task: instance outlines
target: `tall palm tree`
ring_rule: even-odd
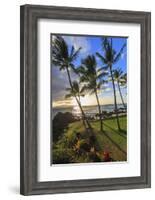
[[[74,64],[74,62],[77,58],[81,49],[80,47],[78,50],[75,50],[74,46],[72,46],[70,52],[68,46],[64,39],[60,36],[55,36],[53,41],[52,42],[52,62],[55,66],[59,67],[60,71],[62,70],[66,70],[69,82],[70,88],[71,88],[73,92],[74,90],[72,82],[70,73],[70,69],[73,69],[71,70],[76,71]],[[85,114],[79,101],[77,96],[74,93],[74,98],[75,98],[78,105],[81,111],[82,115],[84,118],[89,128],[90,129],[91,129],[91,125],[90,124],[86,118]]]
[[[100,69],[103,70],[109,69],[112,82],[113,90],[114,101],[116,117],[117,121],[118,128],[120,131],[121,127],[120,129],[120,124],[118,114],[117,104],[116,95],[116,90],[114,81],[113,72],[112,74],[113,68],[113,64],[117,63],[119,60],[121,56],[126,45],[126,43],[125,42],[118,53],[113,49],[113,42],[112,38],[109,38],[106,37],[102,38],[102,43],[103,55],[101,55],[101,54],[97,52],[96,55],[99,57],[103,64],[103,67]]]
[[[66,88],[66,91],[68,91],[68,94],[66,94],[65,98],[70,98],[76,96],[77,96],[77,97],[79,101],[81,106],[81,102],[80,98],[85,96],[83,89],[84,88],[80,88],[80,86],[78,82],[77,81],[73,81],[72,84],[72,88]],[[84,127],[87,129],[87,124],[85,122],[85,117],[82,113],[82,118]]]
[[[102,113],[100,104],[98,95],[98,91],[101,87],[101,85],[105,82],[99,80],[100,74],[98,74],[97,65],[97,63],[94,55],[89,55],[84,59],[82,60],[82,64],[79,68],[78,70],[80,75],[80,81],[84,83],[83,90],[86,91],[87,91],[91,94],[95,94],[97,102],[99,114],[100,120],[100,130],[103,130]]]
[[[125,81],[123,77],[124,76],[123,71],[119,68],[117,69],[115,69],[113,73],[114,79],[117,83],[118,88],[122,103],[125,109],[126,109],[126,106],[124,102],[123,96],[121,90],[121,86],[124,82]]]

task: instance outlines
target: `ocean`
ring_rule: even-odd
[[[64,108],[64,107],[59,108],[61,107],[53,108],[52,111],[52,117],[53,119],[55,115],[59,112],[66,113],[64,112],[69,112],[73,114],[75,116],[80,116],[81,114],[80,110],[78,106],[74,106],[76,107],[68,107]],[[98,107],[96,106],[83,106],[83,109],[86,115],[96,115],[94,114],[98,113]],[[110,112],[114,110],[114,105],[110,104],[108,105],[103,105],[101,106],[101,110],[104,111]],[[122,104],[118,104],[118,109],[121,108],[123,108],[123,105]]]

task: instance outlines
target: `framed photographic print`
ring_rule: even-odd
[[[151,99],[151,14],[146,12],[77,8],[31,5],[22,5],[21,10],[21,157],[21,194],[25,195],[59,193],[93,191],[124,189],[147,188],[151,186]]]

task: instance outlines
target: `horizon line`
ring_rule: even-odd
[[[68,108],[75,107],[75,105],[70,105],[66,106],[52,106],[52,108]],[[95,104],[93,105],[82,105],[82,107],[88,107],[93,106],[97,106],[99,105]],[[113,104],[101,104],[100,106],[111,105],[115,105]],[[124,105],[122,103],[118,103],[117,105]],[[77,104],[76,107],[78,106]],[[126,102],[125,104],[127,104]]]

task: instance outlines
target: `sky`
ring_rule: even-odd
[[[51,70],[52,68],[52,103],[53,107],[63,107],[76,106],[76,102],[74,98],[66,99],[65,96],[67,93],[66,88],[69,88],[69,84],[66,71],[60,71],[58,65],[57,67],[53,65],[52,64]],[[95,55],[98,51],[102,56],[103,52],[101,44],[101,37],[99,36],[85,36],[65,35],[61,35],[64,39],[68,45],[70,51],[72,45],[76,50],[80,47],[83,47],[82,48],[78,57],[74,63],[75,66],[80,66],[82,58],[83,60],[86,56],[94,54]],[[103,88],[98,92],[100,104],[103,105],[110,104],[114,104],[113,92],[112,87],[112,82],[111,84],[110,82],[105,84]],[[120,68],[121,68],[124,73],[127,72],[127,47],[125,47],[120,59],[117,63],[113,65],[113,69]],[[94,95],[86,94],[85,97],[81,97],[81,103],[84,107],[85,106],[97,105],[96,99]],[[119,51],[124,43],[127,43],[127,38],[113,37],[113,47],[117,53]],[[127,88],[123,87],[121,89],[124,99],[125,103],[126,102],[127,90]],[[103,64],[97,56],[96,55],[97,67],[99,68],[103,66]],[[116,85],[117,103],[121,103],[121,101],[117,86],[117,84],[114,85]],[[77,75],[74,72],[70,71],[71,75],[73,81],[78,79]],[[54,36],[52,36],[52,39],[54,39]]]

